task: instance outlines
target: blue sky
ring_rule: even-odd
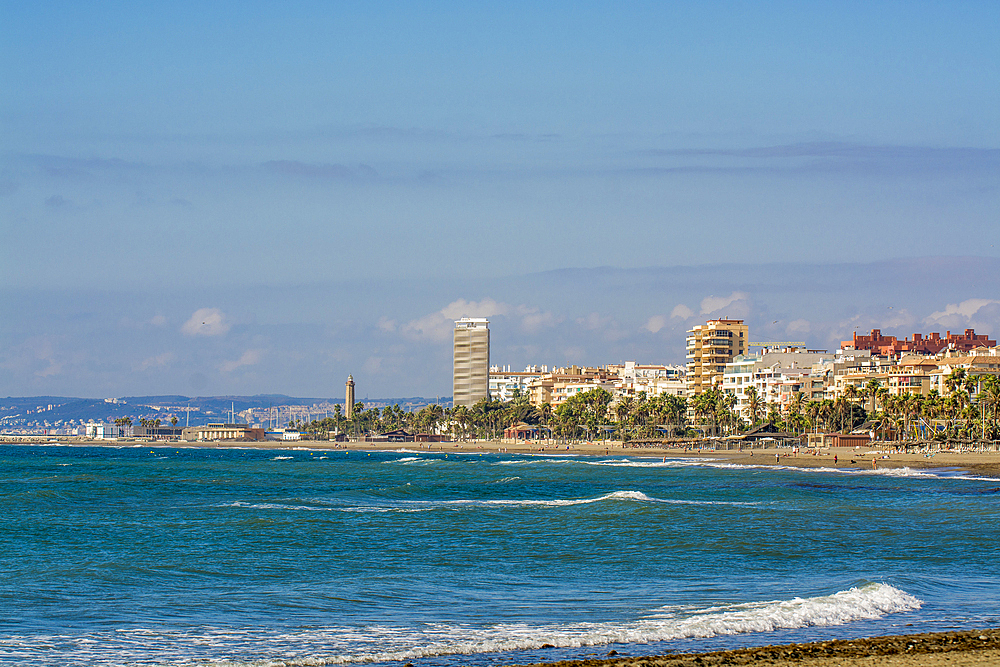
[[[1000,198],[1000,6],[995,3],[307,3],[0,3],[0,315],[13,325],[0,328],[0,394],[277,393],[338,396],[349,372],[374,396],[450,394],[448,350],[439,323],[456,312],[494,316],[496,363],[682,362],[683,329],[706,315],[703,300],[731,298],[762,331],[772,310],[825,347],[857,322],[920,329],[943,322],[1000,332],[991,314],[996,285],[975,273],[934,292],[887,272],[863,294],[825,291],[826,306],[813,308],[824,265],[876,272],[894,259],[937,267],[989,267],[966,258],[995,260]],[[679,269],[715,280],[681,286],[683,271],[653,289],[635,281],[642,271]],[[798,281],[781,292],[756,293],[760,267],[773,265]],[[211,335],[184,329],[196,317],[218,317]],[[910,317],[881,317],[892,306]]]

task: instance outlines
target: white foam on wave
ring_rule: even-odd
[[[289,456],[282,456],[278,456],[272,457],[271,461],[290,460],[291,460],[295,457]]]
[[[297,666],[403,661],[430,656],[483,654],[500,651],[533,650],[549,645],[561,648],[578,648],[616,643],[644,643],[840,625],[920,609],[921,600],[886,583],[872,583],[823,596],[745,603],[704,608],[662,607],[632,621],[536,624],[524,623],[469,624],[429,623],[414,627],[372,625],[361,627],[316,627],[278,632],[254,628],[212,628],[175,632],[137,628],[79,636],[5,637],[3,644],[13,658],[27,664],[56,648],[66,660],[101,656],[94,664],[102,664],[112,654],[116,663],[129,662],[230,667],[274,665]],[[232,656],[261,656],[249,662]]]
[[[508,476],[495,481],[490,483],[497,484],[502,484],[511,482],[522,479],[520,476]]]
[[[294,505],[279,503],[250,503],[239,501],[227,503],[221,503],[215,507],[228,507],[248,509],[279,510],[306,511],[330,511],[338,508],[331,507],[300,505]]]
[[[553,499],[462,499],[440,500],[394,500],[354,505],[334,505],[328,506],[294,505],[278,503],[250,503],[238,501],[221,504],[217,507],[228,507],[265,510],[279,510],[334,511],[354,513],[377,512],[421,512],[442,509],[489,508],[504,507],[567,507],[614,501],[685,505],[696,505],[757,506],[758,502],[718,501],[667,499],[653,497],[639,491],[623,490],[589,498]],[[520,479],[519,477],[506,477],[496,483],[504,483]]]
[[[400,505],[410,507],[457,508],[466,507],[563,507],[592,504],[610,501],[620,501],[688,505],[722,505],[753,506],[759,503],[746,502],[712,501],[665,499],[653,497],[639,491],[621,490],[590,498],[558,499],[473,499],[400,501]]]

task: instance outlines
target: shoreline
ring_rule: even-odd
[[[835,640],[777,645],[722,651],[619,658],[609,657],[594,659],[535,663],[527,667],[702,667],[752,665],[823,667],[956,667],[993,665],[1000,664],[1000,629],[978,630],[898,635],[846,640]]]
[[[504,453],[528,455],[549,455],[622,456],[633,458],[712,459],[732,465],[761,467],[778,466],[793,468],[826,468],[844,470],[872,471],[874,458],[876,469],[946,470],[1000,479],[1000,452],[976,452],[940,451],[932,454],[906,453],[872,447],[852,447],[794,450],[789,447],[731,450],[670,446],[633,447],[618,441],[554,444],[550,441],[509,441],[495,440],[451,441],[432,443],[410,442],[338,442],[314,440],[284,441],[201,441],[91,440],[79,437],[7,436],[0,440],[0,444],[32,446],[55,446],[143,447],[226,449],[366,451],[401,451],[472,454],[483,453]]]

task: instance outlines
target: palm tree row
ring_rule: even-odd
[[[404,429],[409,432],[445,433],[458,440],[499,438],[508,427],[523,423],[536,427],[542,437],[632,440],[694,434],[693,426],[704,435],[740,433],[763,424],[773,424],[777,429],[800,434],[812,430],[850,432],[870,420],[881,438],[935,437],[941,439],[1000,438],[1000,380],[995,376],[970,375],[960,368],[945,379],[949,394],[941,397],[935,390],[926,395],[910,394],[892,395],[874,379],[862,388],[849,386],[839,398],[805,401],[802,393],[796,394],[783,411],[777,403],[769,403],[752,387],[747,390],[744,409],[738,411],[736,395],[712,388],[688,399],[676,396],[640,394],[616,398],[602,387],[572,395],[554,409],[549,403],[534,407],[523,394],[509,401],[484,399],[472,406],[446,408],[433,403],[417,411],[405,411],[398,405],[366,408],[358,402],[349,420],[336,405],[333,417],[308,423],[293,422],[289,424],[319,438],[336,432],[359,436]],[[688,424],[688,414],[693,414],[695,424]]]
[[[1000,408],[1000,378],[994,375],[971,375],[964,369],[956,369],[944,379],[948,395],[942,395],[934,388],[926,394],[906,393],[891,395],[882,387],[871,385],[865,389],[880,410],[877,416],[881,439],[904,440],[929,440],[947,441],[1000,440],[1000,424],[997,419]]]

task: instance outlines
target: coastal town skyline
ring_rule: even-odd
[[[0,667],[88,665],[586,665],[636,667],[653,664],[926,665],[1000,662],[1000,576],[993,530],[1000,522],[1000,2],[819,2],[706,0],[465,3],[453,0],[78,2],[0,0],[0,573],[3,577]]]

